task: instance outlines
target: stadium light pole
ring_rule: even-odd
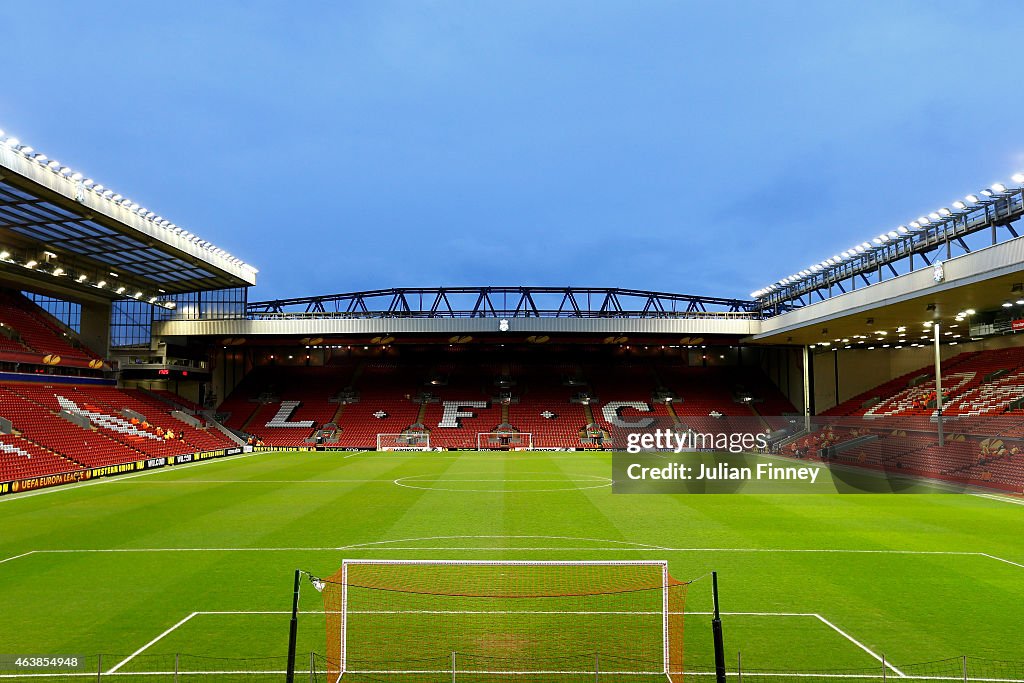
[[[934,349],[936,384],[936,397],[938,444],[941,449],[944,445],[943,422],[943,407],[942,390],[940,340],[940,324],[938,320],[933,323],[934,337]]]

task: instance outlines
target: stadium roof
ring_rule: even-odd
[[[67,167],[0,131],[0,279],[24,286],[39,285],[46,289],[55,289],[108,298],[138,297],[153,301],[166,294],[252,286],[256,281],[256,269],[168,220]]]

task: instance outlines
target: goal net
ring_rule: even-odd
[[[524,449],[531,450],[533,447],[533,437],[532,433],[517,432],[486,432],[477,434],[477,450],[515,450]]]
[[[393,434],[377,434],[377,451],[395,451],[430,450],[430,438],[428,432],[405,432]]]
[[[517,681],[593,681],[598,674],[603,681],[681,681],[683,669],[683,614],[687,583],[673,580],[664,561],[579,561],[345,560],[337,574],[320,582],[326,614],[329,681]]]

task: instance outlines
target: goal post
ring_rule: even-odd
[[[687,584],[670,577],[666,561],[485,561],[463,560],[345,560],[337,573],[319,582],[326,614],[328,681],[446,679],[482,681],[531,680],[533,675],[563,681],[592,680],[595,675],[620,676],[632,683],[683,679],[683,617]]]
[[[533,450],[533,434],[524,432],[482,432],[477,434],[477,450]]]
[[[431,449],[429,432],[404,432],[391,434],[383,433],[377,434],[377,451],[426,451]]]

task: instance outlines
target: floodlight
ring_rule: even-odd
[[[9,259],[11,255],[9,251],[3,250],[4,251],[0,251],[0,260],[5,260]]]
[[[20,145],[20,141],[17,137],[12,137],[5,140],[8,147],[15,148]]]
[[[932,222],[931,221],[928,217],[924,216],[920,216],[917,220],[921,225],[928,225]]]
[[[897,233],[905,235],[909,232],[908,228],[904,225],[900,225],[896,230]]]
[[[949,208],[942,207],[944,208],[940,208],[938,212],[940,216],[945,217],[949,217],[952,213]]]
[[[1002,303],[1002,307],[1005,308],[1011,308],[1013,304],[1011,302],[1007,301]]]
[[[28,262],[24,264],[26,268],[32,269],[39,263],[35,260],[29,260]]]
[[[1020,184],[1024,184],[1024,173],[1019,172],[1014,174],[1010,177],[1014,182]]]
[[[973,194],[970,194],[965,197],[965,201],[969,204],[976,204],[980,201],[977,195]]]
[[[990,188],[993,192],[998,193],[1004,193],[1008,190],[1005,185],[997,182],[993,184]]]
[[[95,286],[98,288],[102,288],[106,286],[106,284],[107,284],[105,280],[100,280]]]
[[[58,267],[53,270],[52,275],[55,276],[59,276],[65,273],[64,268]]]
[[[964,201],[958,200],[957,200],[952,203],[953,207],[959,210],[965,210],[967,207]]]
[[[116,293],[118,294],[122,294],[125,292],[126,288],[127,287],[121,286],[117,288]]]
[[[86,281],[87,277],[85,274],[80,274],[77,279],[77,282],[82,283]]]

